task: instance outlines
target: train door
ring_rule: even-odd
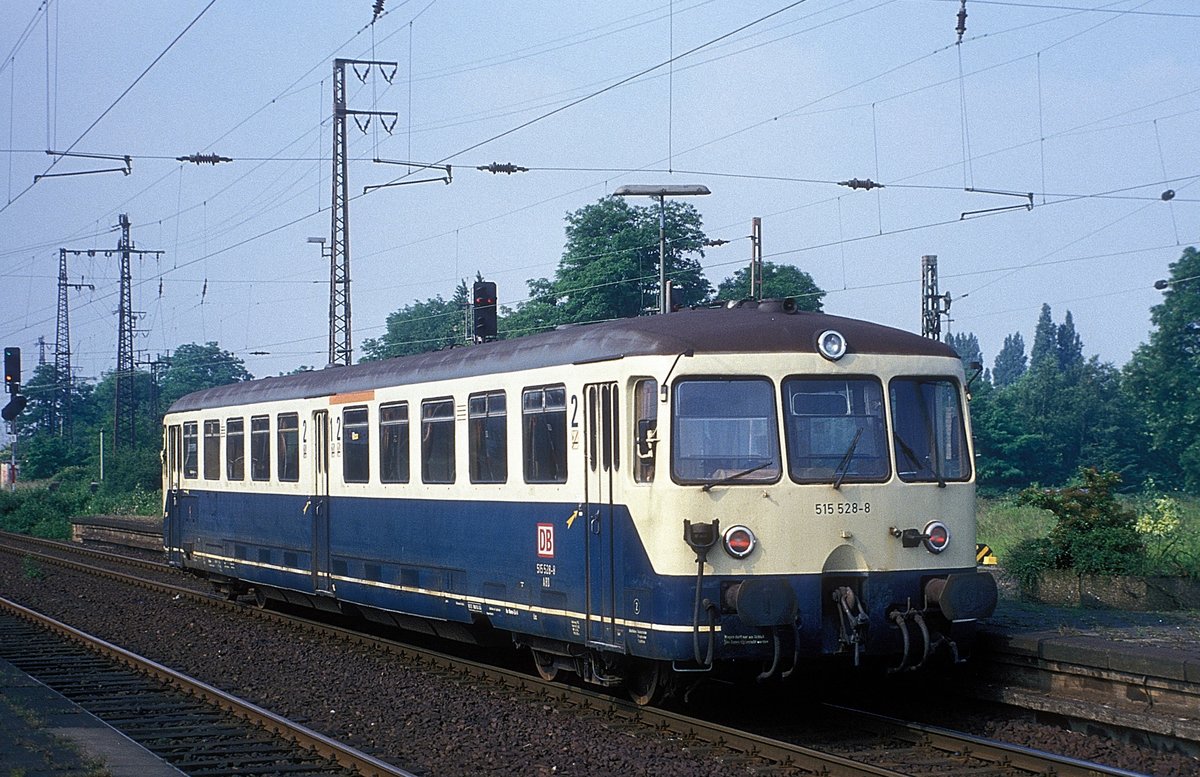
[[[586,637],[590,645],[616,647],[615,624],[614,516],[613,489],[616,471],[619,467],[618,420],[618,392],[616,383],[585,385],[584,441],[585,455],[585,499],[587,522],[586,546],[587,614]]]
[[[327,410],[316,410],[312,416],[313,442],[314,492],[310,500],[312,527],[312,570],[314,591],[318,594],[332,595],[330,576],[329,477],[329,414]]]
[[[164,541],[170,565],[182,566],[182,535],[183,505],[181,501],[181,479],[183,454],[181,428],[178,424],[167,427],[164,443],[164,469],[166,489],[164,496]]]

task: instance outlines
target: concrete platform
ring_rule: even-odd
[[[0,658],[0,774],[18,774],[24,777],[49,777],[105,775],[113,777],[180,777],[183,773],[67,699]]]
[[[982,685],[974,690],[981,697],[1130,732],[1127,740],[1194,755],[1200,754],[1200,612],[1194,610],[1151,613],[1109,609],[1065,608],[1005,600],[981,632],[974,665]]]

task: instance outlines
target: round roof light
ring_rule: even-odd
[[[748,527],[737,525],[727,529],[723,536],[725,551],[735,558],[744,558],[751,554],[756,546],[756,537]]]
[[[832,361],[838,360],[844,356],[847,350],[847,343],[845,337],[839,332],[835,330],[825,330],[817,337],[817,344],[818,350],[822,356]]]
[[[933,553],[940,553],[946,549],[950,541],[950,533],[948,527],[943,523],[939,521],[932,521],[926,525],[923,531],[924,538],[923,543],[928,550]]]

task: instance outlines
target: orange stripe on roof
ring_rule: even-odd
[[[374,399],[375,394],[374,390],[362,391],[338,394],[330,396],[328,404],[333,405],[370,401]]]

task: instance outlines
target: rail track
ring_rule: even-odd
[[[940,775],[1048,775],[1094,777],[1134,773],[940,729],[842,708],[827,707],[819,716],[837,724],[824,727],[819,748],[806,745],[813,732],[772,727],[767,735],[662,709],[639,708],[623,700],[584,689],[544,681],[530,675],[282,613],[245,606],[195,588],[113,570],[120,556],[90,550],[88,561],[68,559],[78,548],[58,543],[42,544],[36,549],[21,540],[0,536],[0,551],[26,555],[41,563],[53,564],[230,611],[293,626],[299,624],[322,635],[385,650],[412,664],[461,684],[483,684],[503,688],[506,694],[531,694],[577,714],[601,719],[608,728],[687,741],[692,752],[707,752],[727,764],[745,765],[756,772],[891,776],[933,773]],[[137,560],[135,568],[153,569],[157,578],[165,567]],[[90,562],[103,561],[104,568]]]
[[[0,596],[0,657],[44,683],[186,774],[296,775],[385,775],[393,777],[411,777],[411,773],[395,767],[195,679],[29,609]]]

